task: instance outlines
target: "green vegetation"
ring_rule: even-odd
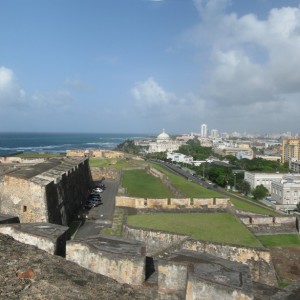
[[[172,184],[186,195],[186,197],[195,198],[212,198],[210,197],[222,198],[226,197],[226,196],[211,190],[206,189],[199,185],[192,182],[188,181],[184,178],[168,171],[164,168],[158,164],[152,163],[151,165],[157,169],[161,172],[167,175],[169,179]],[[248,203],[241,200],[231,198],[230,200],[237,209],[250,212],[261,214],[270,215],[277,215],[277,213],[270,209],[259,206],[255,204]]]
[[[117,146],[115,150],[124,152],[129,154],[133,154],[136,155],[140,153],[141,149],[141,147],[135,145],[133,140],[127,140],[122,143],[118,145]]]
[[[45,158],[60,157],[64,157],[67,155],[64,153],[57,153],[43,152],[37,153],[39,152],[25,152],[23,153],[15,155],[18,157],[25,158]]]
[[[211,147],[204,147],[200,146],[200,143],[198,139],[196,138],[192,140],[190,140],[184,145],[180,146],[178,152],[187,155],[192,156],[194,160],[204,160],[211,156],[216,156],[216,154],[214,154]]]
[[[128,216],[128,224],[131,226],[152,229],[165,231],[188,235],[198,240],[206,240],[215,242],[253,246],[261,246],[261,244],[251,232],[242,225],[240,223],[233,215],[226,213],[207,213],[203,214],[199,213],[187,213],[175,214],[172,213],[168,214],[153,214]]]
[[[230,198],[230,200],[235,207],[236,209],[249,212],[266,215],[270,215],[272,216],[279,215],[275,211],[259,206],[239,200],[234,198]]]
[[[173,196],[171,192],[167,188],[160,180],[160,179],[149,174],[147,172],[145,169],[140,169],[136,170],[131,170],[124,172],[123,177],[123,181],[122,183],[123,187],[127,188],[127,194],[130,196],[146,198],[169,198]]]
[[[266,188],[261,184],[262,185],[258,185],[255,189],[254,188],[251,192],[254,198],[254,199],[258,200],[262,199],[268,195],[268,189]]]
[[[104,235],[115,236],[116,236],[120,237],[122,234],[122,230],[123,222],[125,217],[125,213],[124,209],[120,208],[117,207],[114,212],[112,228],[104,228],[100,233]]]
[[[89,162],[90,167],[106,167],[119,170],[138,167],[145,166],[145,164],[143,160],[128,159],[122,158],[124,159],[116,159],[96,158],[91,158],[90,157]]]
[[[300,247],[300,239],[298,234],[280,234],[276,235],[270,235],[258,236],[258,238],[265,247]]]

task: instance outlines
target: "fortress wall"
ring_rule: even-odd
[[[160,252],[169,247],[178,244],[188,238],[188,236],[158,231],[152,230],[146,230],[138,228],[133,228],[127,225],[123,225],[123,238],[131,240],[135,240],[144,242],[146,246],[146,255],[151,256],[156,253]]]
[[[102,180],[104,178],[114,180],[120,180],[120,171],[107,168],[93,167],[91,167],[91,172],[93,180],[96,181]]]
[[[224,209],[226,209],[229,203],[229,199],[216,198],[200,199],[180,198],[171,198],[170,200],[166,198],[160,199],[156,199],[150,198],[148,199],[132,197],[120,196],[116,196],[116,206],[124,207],[128,207],[140,209],[162,208],[163,209],[176,209],[185,208],[189,209],[198,208]]]
[[[47,212],[48,218],[48,222],[63,225],[68,225],[81,209],[86,201],[88,195],[88,191],[92,188],[92,182],[91,175],[88,163],[88,160],[84,160],[84,161],[75,166],[66,173],[62,174],[60,181],[56,180],[56,183],[52,182],[46,186]]]
[[[211,282],[207,280],[204,280],[193,273],[189,273],[187,282],[186,295],[185,299],[187,300],[198,299],[199,295],[201,295],[201,299],[211,299],[234,300],[249,300],[253,299],[253,295],[244,291],[227,285],[217,284],[215,282]]]
[[[240,220],[246,225],[273,225],[292,224],[296,224],[296,217],[294,216],[281,216],[277,217],[259,216],[243,216],[245,217],[240,217]]]
[[[47,222],[48,218],[46,204],[46,200],[45,187],[25,179],[8,175],[5,175],[2,186],[2,191],[0,205],[0,209],[1,213],[6,214],[17,216],[19,217],[21,223],[36,222]]]
[[[149,168],[146,168],[151,175],[152,173],[152,175],[161,179],[162,179],[166,176],[165,175],[156,169],[151,167],[147,167]]]
[[[126,255],[126,250],[122,253],[116,253],[113,251],[105,251],[100,248],[95,248],[88,243],[73,240],[67,242],[66,253],[66,259],[72,261],[85,268],[93,272],[98,273],[116,280],[121,283],[133,285],[142,285],[145,279],[145,256],[141,255]]]
[[[60,170],[60,166],[55,169],[48,170],[47,172],[41,173],[33,177],[14,176],[14,172],[5,175],[3,181],[1,191],[0,212],[4,214],[14,215],[19,217],[21,223],[44,222],[48,222],[61,225],[68,225],[82,207],[88,195],[88,191],[92,188],[92,183],[88,160],[85,160],[78,163],[77,165],[73,162],[68,165],[62,165]]]
[[[273,217],[251,217],[251,221],[250,219],[251,224],[256,225],[271,224],[273,224]]]
[[[108,150],[92,150],[94,149],[88,150],[72,150],[72,149],[66,151],[66,156],[69,157],[84,157],[89,156],[87,157],[106,158],[122,158],[124,157],[124,153],[118,151]]]
[[[271,260],[271,256],[270,252],[266,249],[260,249],[248,247],[241,246],[227,245],[220,244],[207,241],[199,241],[188,239],[183,242],[182,247],[184,249],[198,252],[203,253],[207,253],[215,256],[233,261],[239,262],[248,265],[250,269],[252,280],[262,283],[274,286],[277,286],[277,281],[274,267]]]
[[[167,198],[163,199],[153,199],[149,198],[147,199],[146,200],[147,206],[145,207],[150,208],[160,208],[158,207],[164,208],[168,208],[168,200]],[[142,208],[144,207],[140,207],[138,208]]]

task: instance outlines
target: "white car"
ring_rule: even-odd
[[[94,190],[93,188],[93,192],[102,193],[103,191],[103,190],[99,188],[95,188]]]

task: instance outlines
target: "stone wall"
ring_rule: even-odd
[[[226,210],[230,202],[229,199],[223,198],[214,198],[202,199],[196,198],[192,199],[188,198],[173,198],[169,199],[165,198],[161,199],[149,199],[132,197],[120,196],[116,196],[116,206],[133,208],[140,209],[150,209],[154,208],[173,209],[178,209],[182,208],[189,209],[200,208],[219,209]]]
[[[88,150],[67,150],[66,153],[67,157],[87,157],[106,158],[122,158],[124,157],[124,153],[118,151],[108,150],[90,149]]]
[[[0,202],[0,213],[18,216],[21,223],[38,222],[46,222],[63,225],[68,225],[81,209],[87,198],[88,193],[92,186],[92,181],[89,167],[88,160],[79,160],[62,159],[51,161],[33,166],[28,169],[18,169],[4,176],[1,189]]]
[[[146,256],[153,256],[157,253],[162,252],[166,249],[172,246],[180,243],[189,237],[185,235],[183,235],[152,230],[145,230],[137,228],[133,228],[127,225],[123,225],[123,238],[132,240],[136,240],[144,242],[146,246]]]
[[[249,266],[253,282],[255,281],[274,286],[277,286],[277,281],[274,267],[271,260],[271,256],[270,252],[266,249],[262,248],[255,248],[239,246],[219,244],[206,241],[197,241],[190,239],[183,242],[182,247],[184,249],[212,255],[232,261],[240,262]]]
[[[245,264],[249,266],[251,274],[253,280],[270,285],[277,286],[277,281],[273,264],[272,264],[270,252],[264,248],[255,248],[243,246],[227,245],[204,241],[197,241],[189,238],[188,236],[162,232],[153,230],[149,230],[134,228],[125,225],[123,228],[123,237],[129,239],[141,241],[145,243],[148,256],[155,255],[161,251],[162,252],[166,249],[179,244],[181,248],[187,250],[195,251],[199,253],[206,253],[218,257]]]
[[[294,216],[278,216],[274,217],[264,216],[244,216],[239,219],[246,225],[277,225],[292,224],[296,224],[296,217]]]
[[[145,249],[142,243],[130,241],[126,241],[122,239],[110,237],[99,236],[83,240],[73,240],[67,242],[66,253],[66,259],[74,262],[81,266],[86,268],[92,271],[109,277],[121,283],[131,284],[135,286],[144,284],[145,278],[145,271],[146,265]]]
[[[102,167],[104,168],[96,167],[91,167],[91,172],[93,180],[96,181],[102,180],[103,178],[112,180],[116,180],[119,181],[120,179],[120,171],[109,168]]]
[[[12,164],[16,163],[21,164],[35,164],[44,162],[46,160],[43,158],[23,158],[15,156],[11,156],[13,157],[0,157],[0,163],[5,164]]]

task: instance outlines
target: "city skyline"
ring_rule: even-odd
[[[300,12],[299,1],[293,0],[232,0],[116,0],[104,1],[88,0],[84,2],[77,0],[38,2],[33,0],[19,1],[1,1],[0,6],[3,16],[0,21],[1,50],[0,55],[0,131],[5,132],[94,132],[155,133],[164,128],[170,133],[199,132],[199,123],[209,124],[209,128],[216,128],[221,132],[245,131],[258,133],[300,131],[296,121],[300,116],[297,106],[300,93]]]

